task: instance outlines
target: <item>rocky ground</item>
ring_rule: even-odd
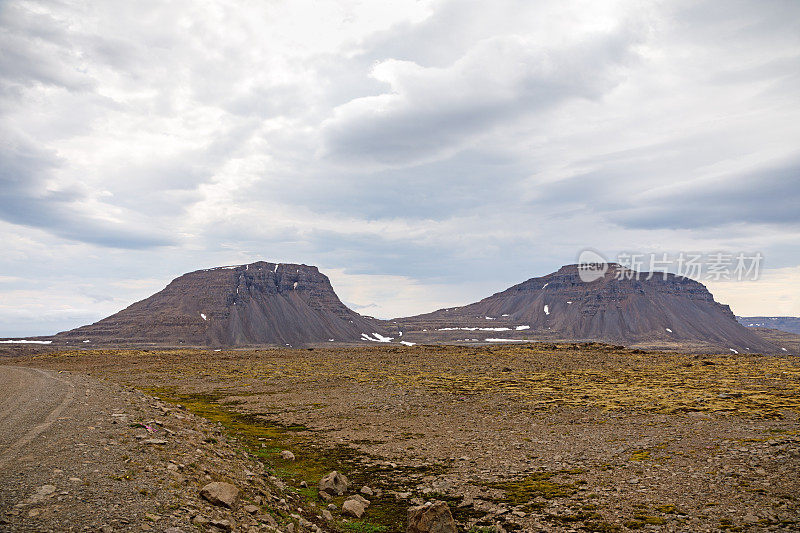
[[[71,435],[92,458],[125,473],[123,455],[142,458],[132,479],[108,480],[109,486],[128,487],[131,501],[149,502],[156,521],[131,508],[115,516],[97,516],[91,526],[185,528],[196,515],[229,523],[238,530],[275,527],[375,532],[405,530],[407,508],[432,500],[447,501],[461,530],[590,531],[662,530],[667,531],[794,531],[800,529],[800,365],[797,358],[747,355],[711,356],[644,352],[597,345],[530,345],[521,346],[372,348],[220,352],[206,351],[94,351],[39,355],[13,360],[14,364],[80,372],[105,380],[88,395],[94,428]],[[52,465],[32,464],[28,471],[43,475],[24,489],[2,499],[9,525],[51,515],[24,503],[43,485],[55,486],[48,503],[74,489],[55,483],[53,468],[71,474],[57,462]],[[204,501],[198,491],[210,481],[228,481],[242,489],[242,503],[260,505],[251,515],[239,504],[231,511]],[[317,484],[331,470],[343,471],[351,480],[349,493],[320,495]],[[360,518],[342,512],[356,491],[370,501]],[[128,417],[127,423],[111,424],[115,408]],[[163,488],[136,497],[138,489]],[[105,500],[129,506],[122,496]],[[75,500],[60,512],[75,512]],[[144,444],[155,437],[166,444]],[[72,380],[91,379],[70,374]]]
[[[0,531],[138,531],[165,531],[171,533],[196,530],[225,531],[321,531],[314,521],[324,523],[321,510],[289,488],[271,470],[227,435],[223,427],[197,416],[178,405],[169,404],[134,389],[70,372],[44,372],[34,369],[0,366],[2,398],[0,457]],[[226,483],[235,488],[225,497],[213,483]]]

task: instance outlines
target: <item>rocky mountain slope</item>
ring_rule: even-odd
[[[767,317],[762,316],[758,317],[736,317],[740,324],[746,327],[759,328],[768,328],[791,333],[800,334],[800,317]]]
[[[740,325],[728,306],[716,302],[705,286],[691,279],[670,274],[625,276],[620,265],[613,265],[599,278],[587,283],[581,279],[577,265],[568,265],[553,273],[531,279],[475,303],[411,317],[383,321],[359,315],[340,302],[327,277],[314,266],[260,262],[251,264],[207,269],[186,274],[172,281],[165,289],[97,323],[56,335],[54,344],[83,344],[87,347],[112,343],[199,346],[242,346],[273,345],[284,346],[336,342],[390,342],[408,344],[424,342],[516,342],[526,340],[598,341],[635,347],[697,351],[768,353],[785,352],[784,345],[765,338],[757,330]]]
[[[385,331],[379,321],[362,316],[346,307],[335,294],[328,278],[314,266],[258,262],[250,264],[201,270],[180,276],[158,293],[96,323],[58,334],[56,340],[75,340],[94,342],[112,341],[208,346],[257,345],[261,344],[296,345],[304,343],[353,341],[363,339],[362,334],[374,335]]]
[[[716,302],[704,285],[688,278],[668,274],[665,280],[660,273],[647,280],[647,274],[640,274],[638,279],[618,279],[621,266],[613,264],[602,277],[588,283],[581,280],[576,265],[568,265],[553,273],[528,280],[473,304],[395,320],[408,340],[460,340],[497,342],[526,339],[593,340],[625,345],[744,352],[778,352],[779,348],[739,324],[728,306]]]

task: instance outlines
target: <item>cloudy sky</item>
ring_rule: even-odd
[[[619,252],[762,252],[764,259],[761,281],[708,283],[716,296],[738,314],[800,315],[800,3],[795,0],[614,2],[610,1],[262,1],[6,1],[0,5],[0,336],[46,334],[94,321],[158,290],[176,275],[201,268],[261,260],[316,264],[329,275],[342,299],[362,313],[390,318],[465,303],[574,261],[588,246],[612,258]]]

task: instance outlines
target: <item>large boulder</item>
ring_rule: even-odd
[[[332,471],[321,479],[319,483],[319,492],[326,492],[330,494],[342,495],[347,491],[349,484],[347,477],[336,471]]]
[[[410,508],[408,511],[408,520],[407,533],[456,533],[456,526],[448,505],[447,503],[440,501],[434,502],[427,502],[423,505]]]
[[[238,498],[239,493],[239,489],[235,486],[229,483],[223,482],[213,482],[206,485],[201,489],[200,494],[206,500],[215,505],[223,506],[228,508],[232,508]]]

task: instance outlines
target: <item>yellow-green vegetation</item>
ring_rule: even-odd
[[[640,450],[635,452],[631,455],[630,461],[644,461],[650,458],[651,452],[647,450]]]
[[[504,490],[505,496],[500,501],[516,505],[524,505],[530,508],[540,507],[541,503],[536,503],[537,499],[567,498],[572,496],[580,489],[577,483],[553,480],[557,475],[565,476],[578,474],[582,471],[555,471],[553,472],[538,472],[520,479],[499,482],[485,483],[489,487]]]
[[[245,394],[264,383],[292,382],[297,385],[321,375],[330,380],[359,383],[385,382],[408,388],[420,387],[460,395],[499,393],[516,397],[533,409],[545,409],[557,406],[592,407],[608,410],[636,410],[662,413],[709,412],[757,418],[780,418],[784,411],[800,412],[800,361],[789,357],[750,355],[697,356],[677,353],[644,352],[599,345],[550,345],[533,344],[484,347],[428,346],[424,349],[395,347],[340,349],[242,351],[217,353],[199,350],[119,350],[77,351],[38,355],[38,359],[59,359],[66,364],[71,359],[91,359],[102,368],[114,369],[116,359],[123,365],[139,360],[160,373],[173,372],[184,381],[195,379],[213,382],[218,390]],[[360,357],[349,357],[348,352],[356,352]]]
[[[248,452],[259,457],[274,468],[276,474],[297,486],[305,480],[309,488],[293,488],[309,501],[319,502],[316,487],[321,477],[332,470],[338,470],[351,477],[354,482],[374,481],[380,476],[380,468],[373,468],[355,475],[353,469],[361,455],[349,446],[320,447],[302,426],[283,426],[256,416],[239,413],[231,409],[230,404],[219,403],[219,398],[212,395],[190,394],[180,394],[168,389],[159,388],[146,391],[166,401],[181,405],[195,414],[223,425],[229,435],[238,440]],[[389,530],[395,531],[403,529],[406,507],[392,498],[383,498],[370,506],[367,519],[355,522],[342,522],[337,526],[341,531],[367,533],[379,533]],[[281,459],[279,452],[285,449],[293,451],[296,458],[293,462]],[[437,467],[405,470],[418,470],[429,473]],[[394,474],[399,474],[404,468],[392,470]]]
[[[643,514],[636,514],[633,520],[628,520],[623,524],[630,529],[640,529],[647,525],[662,525],[666,523],[666,520],[664,518],[656,516],[651,516]]]
[[[660,505],[655,507],[655,510],[661,513],[666,514],[674,514],[678,513],[677,509],[675,505]]]
[[[388,530],[388,527],[380,525],[376,525],[365,521],[352,521],[348,522],[341,522],[337,524],[337,529],[344,532],[363,533],[382,533]]]

